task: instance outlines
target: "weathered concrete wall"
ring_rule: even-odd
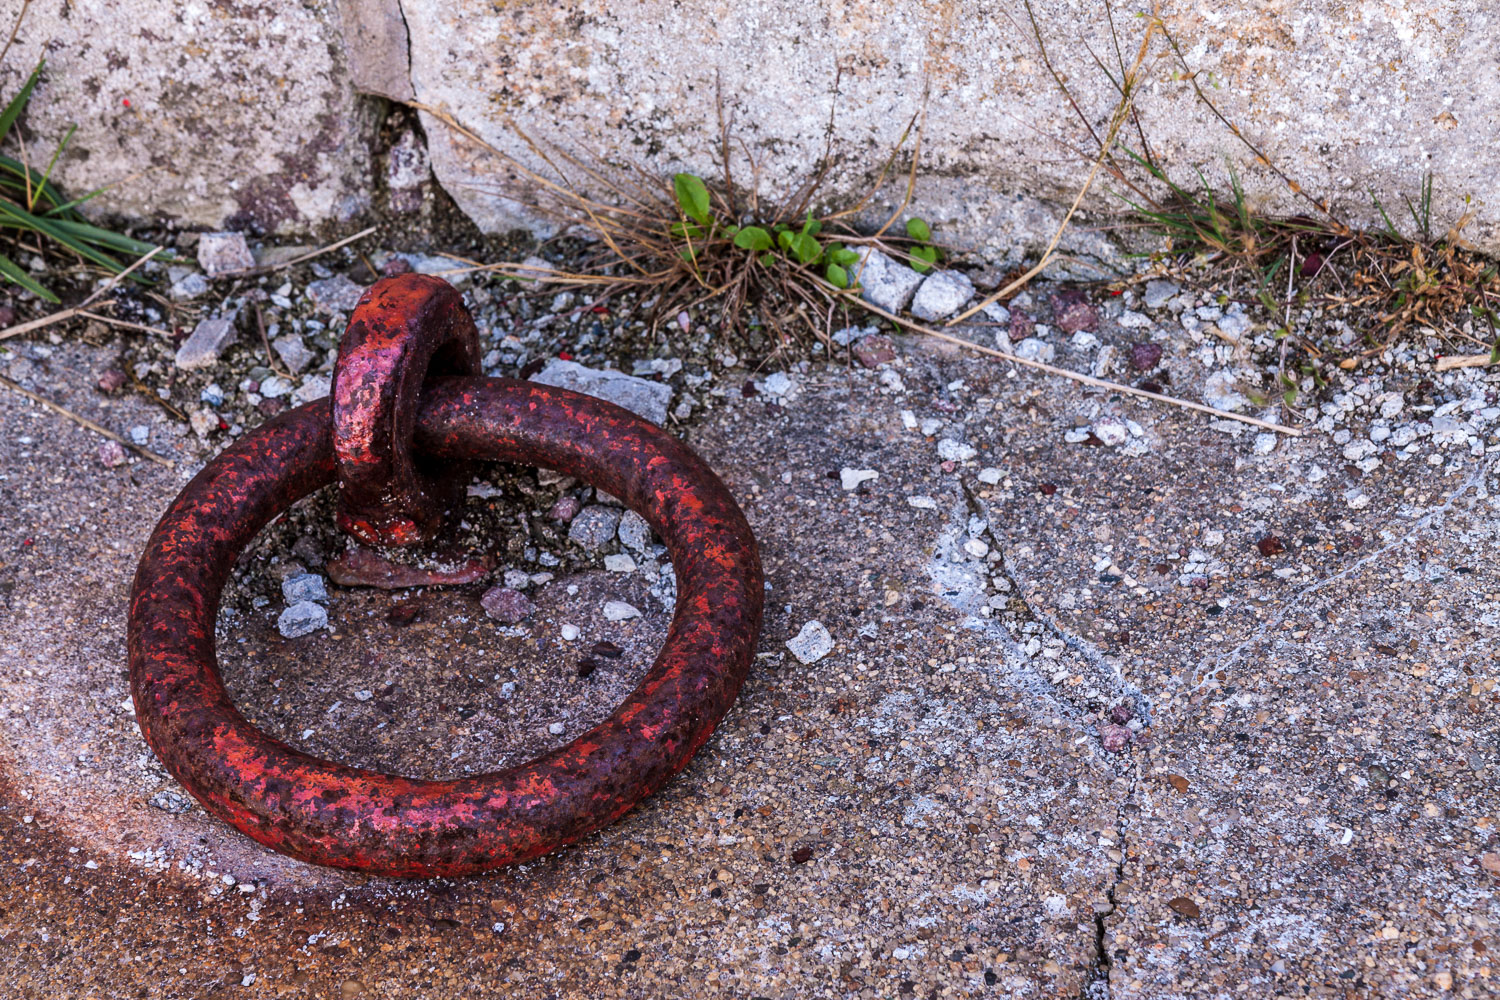
[[[680,165],[714,175],[717,143],[716,92],[759,163],[762,194],[772,196],[795,187],[822,151],[831,103],[837,100],[834,149],[846,166],[831,177],[831,193],[846,196],[865,185],[927,93],[922,211],[981,237],[1017,193],[1069,198],[1088,170],[1077,150],[1096,148],[1047,71],[1024,5],[1013,0],[812,4],[773,0],[666,3],[661,0],[592,0],[562,8],[541,1],[493,6],[479,0],[440,4],[408,1],[413,78],[418,99],[446,109],[490,141],[525,160],[531,157],[504,125],[508,115],[525,131],[571,149],[585,147],[668,170]],[[1470,195],[1478,214],[1468,234],[1495,246],[1500,212],[1488,188],[1500,159],[1500,19],[1486,3],[1409,0],[1242,0],[1226,4],[1178,3],[1166,8],[1166,23],[1216,104],[1308,191],[1332,198],[1339,212],[1357,223],[1379,222],[1368,189],[1394,207],[1420,190],[1424,171],[1434,173],[1439,216],[1454,219]],[[1147,138],[1184,180],[1198,167],[1221,182],[1233,162],[1259,206],[1282,213],[1306,210],[1196,98],[1160,39],[1147,60],[1138,102]],[[1105,10],[1096,0],[1038,0],[1034,7],[1049,57],[1101,135],[1118,95],[1090,52],[1114,66],[1117,52]],[[492,184],[494,166],[432,123],[434,165],[449,190],[481,224],[496,228],[527,217]],[[1127,64],[1134,56],[1145,22],[1128,6],[1116,10],[1119,50]]]
[[[346,66],[340,21],[329,0],[242,2],[209,0],[163,3],[130,0],[41,0],[31,5],[0,71],[0,91],[8,100],[41,57],[48,63],[25,118],[31,158],[48,156],[72,122],[79,127],[56,174],[69,193],[81,193],[103,184],[117,184],[97,205],[129,216],[172,217],[195,223],[287,230],[354,217],[367,209],[370,184],[370,139],[375,127],[368,101],[355,92]],[[21,10],[20,0],[0,0],[0,24],[6,34]]]
[[[922,172],[917,210],[999,253],[1053,218],[1018,195],[1067,200],[1083,178],[1092,142],[1043,65],[1025,6],[1015,0],[890,0],[879,5],[781,0],[585,0],[564,6],[542,0],[342,0],[342,16],[327,4],[159,8],[131,2],[65,14],[60,0],[33,9],[3,79],[13,85],[20,66],[47,46],[53,71],[33,122],[44,135],[68,118],[81,121],[80,151],[63,174],[74,186],[122,177],[151,163],[160,169],[113,195],[113,207],[213,222],[245,212],[270,225],[295,226],[357,210],[367,182],[369,119],[353,96],[354,86],[443,108],[489,141],[531,164],[539,161],[506,123],[568,150],[589,150],[663,174],[682,168],[717,175],[717,95],[758,167],[761,193],[773,198],[806,176],[822,150],[831,106],[837,104],[831,200],[862,190],[927,94]],[[1468,238],[1500,249],[1500,207],[1488,189],[1500,159],[1500,17],[1485,0],[1237,0],[1227,4],[1170,3],[1163,16],[1221,110],[1309,192],[1331,198],[1338,214],[1359,225],[1379,222],[1369,191],[1396,207],[1432,172],[1438,226],[1473,208]],[[1144,130],[1164,160],[1185,179],[1198,167],[1220,183],[1233,162],[1257,205],[1281,213],[1306,209],[1195,97],[1160,38],[1147,61],[1138,101]],[[1050,57],[1095,129],[1101,131],[1117,96],[1090,51],[1113,67],[1117,48],[1103,6],[1091,0],[1039,0],[1033,5]],[[434,172],[463,209],[487,230],[537,222],[526,191],[500,165],[428,115],[426,122]],[[1119,50],[1131,60],[1145,22],[1136,6],[1115,10]],[[1104,177],[1092,205],[1110,205]]]

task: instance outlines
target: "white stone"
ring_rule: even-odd
[[[321,575],[303,572],[290,576],[282,581],[281,586],[284,601],[289,605],[310,601],[318,603],[326,603],[328,599],[325,580]]]
[[[301,336],[289,332],[271,341],[271,345],[287,368],[294,374],[298,374],[310,365],[315,359],[315,353],[308,349]]]
[[[637,565],[630,555],[623,553],[617,553],[606,556],[604,562],[606,571],[615,573],[628,574],[636,571]]]
[[[1237,379],[1233,371],[1221,370],[1210,374],[1205,381],[1203,391],[1203,402],[1207,405],[1224,411],[1236,411],[1249,406],[1249,400],[1237,390]]]
[[[987,485],[996,485],[1001,481],[1002,475],[1001,470],[994,467],[987,467],[980,470],[977,477],[980,482]]]
[[[174,362],[177,367],[183,369],[194,369],[210,366],[217,360],[225,348],[234,342],[237,336],[237,328],[232,316],[199,320],[192,333],[176,352]]]
[[[206,274],[211,277],[233,271],[248,269],[255,266],[255,260],[242,233],[234,232],[203,233],[199,238],[197,248],[197,259]]]
[[[321,375],[307,375],[292,394],[292,400],[297,405],[302,405],[328,396],[331,390],[331,380],[329,376]]]
[[[312,601],[304,600],[287,607],[278,618],[278,629],[284,637],[291,638],[305,636],[328,626],[328,616],[325,607]]]
[[[851,267],[850,280],[859,284],[862,299],[890,313],[898,313],[906,307],[918,287],[923,281],[923,276],[904,263],[896,261],[879,251],[861,246],[855,250],[860,256],[860,261]]]
[[[911,302],[910,311],[918,318],[929,322],[944,319],[959,312],[974,296],[975,288],[972,281],[960,271],[934,271],[928,275],[918,288]]]
[[[1114,447],[1125,443],[1129,436],[1129,430],[1126,422],[1117,417],[1107,416],[1101,418],[1092,425],[1092,433],[1106,446]]]
[[[577,626],[570,624],[563,624],[560,629],[560,634],[562,639],[569,642],[576,641],[581,635],[581,631]]]
[[[1055,348],[1045,341],[1035,337],[1030,337],[1022,340],[1019,344],[1015,345],[1014,353],[1016,357],[1026,360],[1031,360],[1049,364],[1055,357]]]
[[[615,622],[641,617],[641,611],[629,603],[618,601],[607,601],[603,606],[603,614],[608,621]]]
[[[833,648],[833,639],[823,624],[816,620],[812,620],[803,625],[797,636],[785,643],[786,647],[802,664],[807,665],[817,662],[829,654]]]
[[[1166,280],[1156,279],[1147,282],[1144,294],[1144,301],[1146,306],[1151,309],[1158,309],[1163,307],[1174,297],[1178,295],[1181,289],[1177,283]]]
[[[288,395],[292,390],[292,385],[287,379],[273,375],[263,380],[260,385],[260,395],[269,399],[279,398]]]
[[[856,469],[845,467],[840,470],[840,479],[842,488],[846,491],[852,491],[864,482],[874,480],[879,477],[879,471],[871,469]]]
[[[954,461],[961,462],[970,460],[977,455],[977,449],[963,442],[944,438],[937,443],[937,450],[941,459],[945,461]]]

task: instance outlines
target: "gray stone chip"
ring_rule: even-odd
[[[220,317],[201,320],[188,338],[177,350],[174,360],[179,369],[192,369],[206,367],[214,363],[226,347],[237,338],[237,328],[233,318]]]
[[[923,277],[907,265],[898,262],[880,252],[862,247],[855,251],[861,255],[861,261],[854,266],[851,278],[861,286],[860,294],[862,299],[888,312],[897,313],[906,307],[919,286],[923,281]]]
[[[304,600],[292,605],[284,610],[278,618],[278,629],[285,638],[298,638],[328,627],[328,615],[326,609],[320,605],[311,601]]]
[[[939,271],[931,274],[922,282],[911,303],[911,312],[918,318],[929,322],[947,318],[962,309],[974,296],[975,288],[971,280],[964,274],[954,271]]]
[[[665,422],[672,395],[671,387],[663,383],[650,381],[615,371],[588,368],[571,361],[553,360],[531,379],[535,382],[579,392],[614,403],[659,425]]]
[[[622,518],[622,512],[617,508],[601,505],[589,505],[569,524],[569,539],[587,550],[596,551],[614,539]]]

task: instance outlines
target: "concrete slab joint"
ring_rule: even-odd
[[[402,102],[411,101],[415,96],[411,78],[410,40],[407,23],[399,0],[339,0],[338,4],[352,83],[358,91]]]

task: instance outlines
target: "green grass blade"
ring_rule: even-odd
[[[72,124],[56,148],[40,180],[39,188],[47,188],[51,175],[61,155],[77,129],[77,124]]]
[[[60,304],[60,300],[51,292],[31,278],[29,274],[8,257],[0,254],[0,274],[52,304]]]
[[[0,154],[0,184],[18,191],[26,191],[25,185],[29,182],[33,191],[39,197],[49,202],[51,211],[56,211],[55,206],[64,205],[64,199],[60,191],[49,182],[37,183],[42,180],[20,162]]]
[[[1386,235],[1393,240],[1399,241],[1401,237],[1383,206],[1380,200],[1372,188],[1368,188],[1374,206],[1381,216],[1384,222],[1385,230]]]
[[[0,114],[0,143],[8,136],[9,131],[24,109],[38,80],[45,64],[45,60],[40,60],[21,89]]]
[[[74,236],[78,239],[110,249],[139,256],[156,249],[156,244],[130,238],[89,224],[59,219],[46,219],[46,221],[60,230]],[[169,258],[173,256],[169,251],[164,251],[157,259]]]
[[[61,226],[78,224],[38,217],[10,201],[0,200],[0,227],[21,228],[42,233],[75,253],[117,274],[125,267],[120,261],[98,250],[82,239],[63,230]]]

